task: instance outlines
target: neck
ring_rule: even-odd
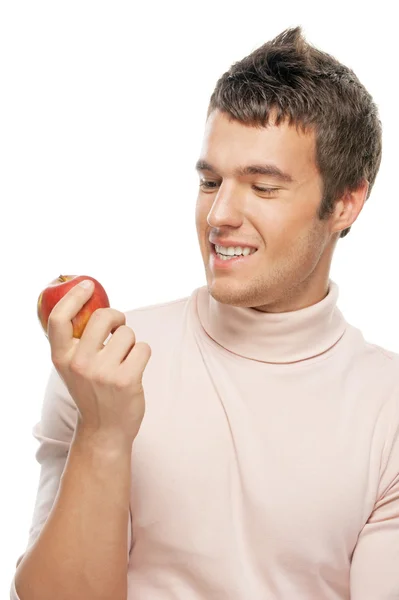
[[[326,294],[320,290],[320,299],[312,304],[303,306],[296,310],[290,310],[283,312],[273,312],[268,305],[266,312],[258,307],[250,308],[224,304],[214,299],[210,294],[206,286],[199,288],[197,299],[198,316],[204,330],[215,342],[230,352],[245,358],[272,363],[290,363],[309,359],[327,351],[339,341],[346,329],[346,321],[336,305],[339,293],[338,286],[329,279]]]
[[[259,306],[253,306],[254,310],[267,313],[283,313],[295,311],[312,306],[323,300],[328,293],[329,287],[329,277],[327,275],[320,281],[315,280],[302,282],[301,284],[290,289],[283,297],[275,301],[272,301],[265,305]]]

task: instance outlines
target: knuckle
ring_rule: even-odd
[[[92,378],[95,383],[102,386],[108,385],[112,384],[111,376],[104,370],[99,370],[93,374]]]
[[[99,307],[91,315],[96,319],[107,319],[110,323],[116,321],[119,323],[125,323],[126,318],[124,313],[115,309],[108,307],[103,308]]]
[[[55,329],[61,325],[62,320],[60,316],[56,312],[55,314],[54,309],[50,314],[48,320],[48,329]]]
[[[114,383],[114,386],[117,391],[123,391],[127,389],[131,384],[131,382],[124,377],[120,377],[116,379]]]
[[[64,366],[64,362],[63,358],[57,355],[53,352],[52,354],[51,352],[51,360],[54,366],[58,369],[62,368]]]
[[[135,334],[132,328],[125,324],[123,324],[117,329],[120,330],[122,333],[123,331],[124,336],[129,338],[129,337],[133,340],[135,340]]]
[[[119,311],[115,309],[111,309],[113,312],[113,318],[124,325],[126,324],[126,315],[121,311]]]
[[[144,393],[144,390],[143,385],[141,381],[136,381],[132,386],[131,384],[133,396],[134,395],[137,396]]]
[[[125,315],[123,312],[111,307],[107,309],[111,315],[112,314],[115,317],[125,320]]]
[[[134,396],[139,394],[143,392],[143,388],[141,380],[135,376],[130,375],[126,375],[126,372],[115,379],[114,386],[116,391],[129,391],[129,394]]]
[[[145,356],[151,356],[152,351],[151,348],[148,343],[141,341],[136,344],[138,352],[139,352]]]
[[[88,361],[86,358],[77,356],[71,360],[70,367],[71,371],[77,374],[81,375],[87,371],[88,367]]]

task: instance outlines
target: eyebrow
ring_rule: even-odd
[[[249,165],[235,169],[233,174],[237,177],[242,177],[250,175],[264,175],[273,177],[287,183],[293,183],[294,181],[293,177],[272,164],[252,164],[254,165]],[[217,175],[216,169],[211,164],[204,160],[200,159],[197,162],[195,167],[196,171],[208,171]]]

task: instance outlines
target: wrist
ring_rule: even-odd
[[[77,423],[73,440],[74,445],[83,450],[87,449],[111,457],[118,457],[125,454],[131,455],[133,440],[129,440],[118,433],[112,433],[102,430],[89,427],[79,421]]]

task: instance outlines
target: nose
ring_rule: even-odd
[[[216,229],[224,226],[237,227],[241,226],[243,219],[242,214],[243,198],[240,198],[240,192],[231,184],[229,185],[224,181],[219,188],[207,218],[207,222],[210,227]]]

